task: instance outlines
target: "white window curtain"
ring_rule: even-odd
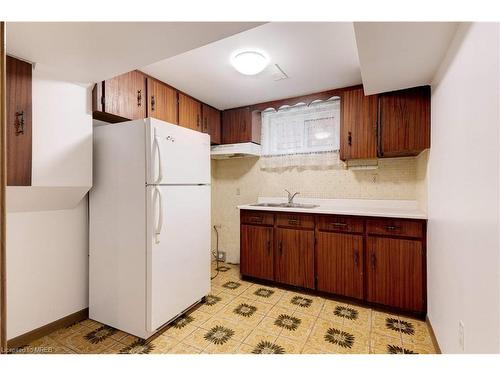
[[[294,106],[281,107],[278,111],[271,109],[262,112],[262,135],[261,140],[262,146],[261,169],[300,168],[328,168],[344,166],[339,159],[340,105],[340,100],[337,96],[326,101],[317,101],[308,105],[301,103]]]

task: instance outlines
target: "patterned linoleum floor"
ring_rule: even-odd
[[[160,353],[182,354],[209,353],[301,354],[354,353],[363,354],[374,353],[389,354],[436,353],[425,322],[405,317],[388,314],[371,309],[323,298],[240,280],[238,266],[227,264],[219,264],[219,274],[212,282],[212,289],[204,304],[174,321],[167,330],[147,341],[140,340],[133,336],[91,320],[87,320],[52,333],[20,349],[20,353]],[[211,269],[215,275],[215,263]]]

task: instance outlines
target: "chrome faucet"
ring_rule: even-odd
[[[293,199],[294,199],[296,195],[300,194],[300,192],[296,192],[292,194],[291,192],[286,189],[284,189],[288,194],[288,204],[293,204]]]

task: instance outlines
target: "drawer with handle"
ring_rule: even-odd
[[[314,229],[314,215],[292,214],[277,214],[276,225],[282,227],[293,227],[305,229]]]
[[[317,226],[318,230],[323,231],[334,231],[354,233],[362,233],[364,230],[364,222],[362,218],[356,218],[343,216],[333,215],[323,215],[317,217]]]
[[[242,224],[246,224],[267,225],[274,225],[274,214],[260,211],[241,211],[241,216],[240,220]]]
[[[424,222],[417,220],[395,219],[384,218],[378,219],[367,219],[367,230],[368,234],[399,236],[419,238],[423,237],[424,229]]]

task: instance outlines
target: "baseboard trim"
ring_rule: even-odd
[[[442,354],[440,347],[438,342],[433,328],[428,316],[426,318],[426,323],[428,327],[433,345],[434,345],[437,354]]]
[[[9,340],[8,339],[7,346],[8,349],[20,347],[49,334],[61,328],[67,327],[71,325],[87,319],[89,310],[90,309],[86,308],[62,318],[38,328],[16,337]]]

